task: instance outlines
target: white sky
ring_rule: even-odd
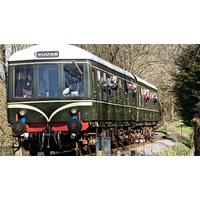
[[[1,10],[0,14],[1,24],[0,44],[10,43],[27,44],[50,43],[89,44],[173,44],[180,44],[200,43],[200,30],[199,21],[200,17],[199,6],[199,1],[195,0],[175,0],[144,0],[136,1],[132,0],[114,1],[105,1],[107,0],[95,1],[90,0],[80,1],[76,0],[70,1],[58,0],[60,1],[31,1],[23,0],[15,1],[7,0],[1,3]],[[131,199],[165,200],[174,199],[196,199],[199,195],[199,187],[200,173],[199,174],[200,158],[189,157],[121,157],[117,158],[113,157],[81,157],[77,158],[69,157],[48,158],[12,157],[1,157],[0,173],[1,179],[0,186],[2,199],[22,199],[20,195],[16,195],[18,192],[23,190],[23,197],[28,196],[30,200],[38,198],[51,200],[67,198],[70,199],[93,199],[97,200],[102,199],[122,199],[126,200]],[[29,184],[25,184],[21,174],[28,176]],[[36,184],[38,189],[37,192],[30,195],[30,188],[35,188]],[[49,192],[49,186],[52,182],[54,189]],[[17,184],[11,184],[11,180],[18,180]],[[38,177],[43,177],[43,181],[38,181]],[[76,186],[81,181],[84,183]],[[19,171],[23,173],[15,173]]]

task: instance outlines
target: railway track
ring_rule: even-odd
[[[132,153],[134,156],[134,151],[138,149],[139,148],[143,147],[147,145],[150,145],[158,141],[166,139],[170,139],[170,137],[166,134],[168,133],[162,132],[155,132],[155,134],[149,139],[151,140],[145,141],[143,140],[145,139],[139,139],[141,140],[137,143],[129,145],[122,147],[116,148],[112,150],[112,155],[123,155],[127,153],[125,152],[131,151],[131,155]]]
[[[141,149],[141,151],[146,147],[144,146],[152,145],[159,142],[160,144],[161,145],[162,145],[162,141],[166,140],[170,140],[174,142],[175,142],[176,139],[171,137],[166,134],[168,133],[162,132],[155,132],[154,136],[151,137],[151,139],[145,142],[144,141],[142,138],[139,142],[140,143],[137,143],[126,146],[113,149],[112,150],[112,155],[109,156],[115,156],[126,155],[135,156],[136,154],[135,152],[139,149]],[[68,151],[70,152],[55,153],[51,155],[53,156],[75,156],[76,154],[76,152],[74,151]],[[89,156],[95,156],[95,154],[93,154]],[[144,154],[140,153],[141,155],[145,155],[145,152]],[[102,152],[98,154],[101,155],[102,155]],[[164,141],[163,144],[164,146]]]

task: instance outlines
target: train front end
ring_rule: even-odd
[[[91,129],[90,116],[93,103],[89,99],[90,95],[88,73],[89,68],[86,60],[78,59],[73,59],[71,52],[74,48],[63,51],[56,49],[51,49],[39,48],[35,46],[28,49],[18,52],[12,56],[9,62],[8,81],[8,95],[7,99],[8,115],[8,122],[11,123],[13,135],[19,139],[19,145],[29,151],[31,155],[36,155],[40,152],[44,152],[45,155],[49,155],[53,151],[57,152],[78,150],[77,145],[83,140],[86,144],[90,140],[91,144],[95,145],[95,138],[91,134],[87,134],[89,129]]]

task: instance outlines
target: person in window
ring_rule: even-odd
[[[117,77],[113,75],[114,76],[112,76],[107,79],[107,83],[108,87],[114,90],[117,90],[118,88],[118,82]]]
[[[154,94],[153,99],[153,103],[155,106],[157,101],[158,97],[157,99],[157,94]]]
[[[83,82],[83,73],[79,66],[76,64],[69,64],[71,65],[67,65],[64,67],[65,75],[65,90],[63,91],[63,95],[66,96],[70,95],[71,96],[82,96],[83,94],[84,87]]]
[[[118,88],[118,82],[117,77],[113,75],[114,76],[109,76],[107,79],[107,84],[109,96],[111,96],[111,90],[112,90],[116,91]]]
[[[66,89],[63,91],[63,95],[66,96],[70,95],[73,96],[82,96],[83,92],[83,81],[82,83],[81,79],[72,78],[70,82],[71,83],[66,83],[65,85]]]
[[[20,75],[20,79],[17,81],[16,90],[16,97],[19,97],[28,98],[32,97],[32,91],[31,76],[26,74],[28,73],[26,71],[22,71],[18,74]]]

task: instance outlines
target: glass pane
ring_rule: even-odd
[[[83,64],[79,64],[75,63],[73,64],[65,64],[64,67],[64,88],[63,95],[67,97],[74,96],[83,96],[84,94],[84,77],[83,68]]]
[[[25,66],[17,66],[15,69],[15,87],[14,85],[15,91],[15,97],[20,98],[31,98],[33,94],[33,67],[29,65]]]
[[[93,89],[92,87],[93,97],[95,99],[97,99],[98,95],[97,80],[98,82],[97,78],[97,74],[95,73],[97,73],[96,69],[92,68],[92,81]]]
[[[101,80],[101,76],[102,72],[101,73],[98,69],[97,72],[97,80],[98,78],[97,83],[97,100],[102,100],[102,88],[103,80]]]
[[[58,65],[56,64],[41,64],[39,67],[39,81],[38,96],[41,97],[55,97],[59,95],[58,78]]]

